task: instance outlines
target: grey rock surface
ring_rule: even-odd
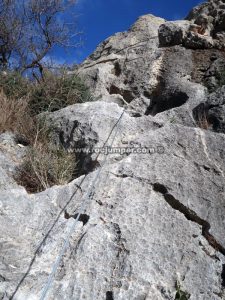
[[[182,44],[185,36],[190,26],[190,22],[188,21],[183,20],[179,21],[173,21],[167,22],[163,24],[159,27],[159,42],[160,46],[164,47],[169,46],[173,46],[177,45]]]
[[[18,166],[23,162],[23,158],[25,157],[26,153],[26,148],[24,145],[22,139],[20,142],[20,139],[13,134],[9,132],[4,133],[0,134],[0,190],[3,189],[8,189],[16,187],[19,188],[13,178],[13,176],[15,173]]]
[[[205,36],[191,32],[187,32],[187,33],[184,39],[183,40],[183,44],[186,48],[195,49],[209,49],[214,48],[215,44],[211,36]]]
[[[167,22],[161,25],[159,29],[159,38],[160,46],[164,47],[167,46],[182,45],[187,48],[194,49],[208,49],[215,48],[224,50],[225,32],[225,6],[223,1],[218,0],[208,0],[208,2],[202,4],[192,10],[184,21],[179,21]]]
[[[123,97],[126,102],[129,103],[133,100],[135,100],[141,96],[148,98],[148,91],[157,84],[157,74],[161,64],[162,56],[158,48],[158,28],[165,20],[151,15],[147,15],[139,18],[135,24],[125,33],[119,33],[109,38],[99,45],[95,52],[79,67],[79,75],[84,77],[88,85],[90,86],[93,93],[97,98],[101,98],[105,96],[119,95]],[[147,107],[144,102],[144,107]]]
[[[207,101],[200,104],[193,110],[194,117],[200,127],[202,122],[205,122],[208,127],[208,129],[210,129],[216,132],[225,133],[225,86],[222,87],[217,89],[216,92],[209,94]]]
[[[224,234],[224,165],[219,165],[224,154],[225,144],[224,136],[199,129],[184,127],[177,125],[166,125],[158,129],[146,131],[131,141],[148,148],[159,146],[165,149],[165,153],[143,154],[131,154],[116,161],[108,161],[102,170],[98,183],[95,187],[95,191],[84,213],[90,219],[85,225],[80,220],[76,231],[72,234],[69,247],[58,270],[48,299],[107,299],[106,294],[110,292],[115,299],[175,299],[175,282],[180,281],[182,289],[191,294],[191,299],[223,299],[222,279],[224,259],[223,253],[225,245]],[[36,195],[29,195],[23,190],[10,190],[1,194],[1,237],[3,241],[1,253],[5,259],[1,261],[1,291],[7,300],[19,285],[15,299],[39,299],[43,287],[53,264],[62,246],[62,242],[81,203],[82,194],[86,192],[97,171],[84,178],[82,177],[63,187],[55,187]],[[18,284],[25,274],[34,256],[36,258],[23,282]],[[66,207],[66,214],[60,212],[77,189],[78,191]],[[123,134],[122,125],[118,137]],[[82,181],[81,190],[76,188]],[[42,242],[49,230],[50,232],[46,239]]]
[[[82,162],[81,168],[81,172],[87,173],[94,168],[100,164],[104,156],[98,156],[99,152],[97,151],[108,145],[105,144],[111,132],[124,110],[125,109],[114,103],[98,101],[90,103],[73,105],[49,115],[49,120],[51,124],[54,124],[54,139],[57,143],[61,143],[70,151],[75,151],[79,157],[78,160]],[[146,130],[152,129],[153,130],[160,128],[162,126],[162,122],[146,116],[139,118],[131,117],[128,110],[123,116],[123,121],[119,128],[123,133],[119,137],[115,136],[114,143],[115,147],[123,145],[125,147],[134,139]],[[110,155],[109,159],[112,160],[118,159],[118,156]],[[84,153],[80,153],[79,149],[84,149]]]
[[[214,36],[219,33],[224,34],[225,26],[224,19],[225,21],[225,8],[224,1],[222,0],[208,0],[207,2],[200,5],[196,7],[191,11],[187,17],[187,20],[195,21],[194,22],[199,25],[205,24],[206,25],[206,29]]]
[[[119,33],[103,42],[96,50],[78,69],[79,74],[85,78],[97,100],[92,102],[72,105],[48,115],[47,119],[54,130],[53,137],[56,143],[61,143],[68,151],[87,150],[79,153],[80,173],[78,178],[64,186],[56,186],[37,194],[29,194],[12,180],[12,174],[26,152],[26,147],[21,147],[10,134],[0,135],[0,300],[39,300],[55,262],[63,247],[66,238],[78,215],[77,227],[70,236],[66,250],[58,267],[46,299],[53,300],[175,300],[177,292],[177,283],[188,300],[225,300],[225,167],[224,108],[225,90],[220,76],[225,59],[224,52],[217,48],[192,49],[176,44],[180,38],[180,27],[184,28],[182,34],[185,40],[185,27],[188,23],[199,25],[198,16],[204,14],[213,16],[209,7],[221,8],[222,1],[210,1],[192,11],[187,21],[165,23],[165,20],[150,15],[142,16],[126,33]],[[95,152],[105,146],[113,146],[116,151],[106,156]],[[167,27],[169,34],[164,36],[165,46],[158,45]],[[178,32],[171,41],[171,34]]]

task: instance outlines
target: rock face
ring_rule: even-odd
[[[208,127],[213,130],[217,132],[225,133],[225,86],[222,87],[215,92],[209,95],[207,101],[198,105],[193,111],[195,119],[199,126],[201,126],[201,122],[205,122]]]
[[[225,37],[225,5],[224,1],[216,0],[209,0],[208,2],[201,5],[193,9],[187,17],[185,21],[166,22],[160,26],[159,35],[160,46],[169,46],[183,44],[186,48],[195,49],[209,49],[213,48],[224,49]]]
[[[208,0],[208,2],[200,5],[192,10],[187,17],[187,20],[190,20],[196,22],[194,23],[200,25],[205,24],[207,28],[206,28],[213,37],[219,38],[219,36],[223,36],[224,38],[225,24],[225,2],[222,0]]]
[[[1,251],[0,266],[0,299],[31,300],[42,299],[41,295],[55,262],[62,250],[68,237],[68,244],[62,256],[46,298],[53,300],[92,300],[145,300],[168,300],[179,299],[179,290],[185,300],[225,300],[225,162],[225,91],[223,77],[225,62],[224,53],[215,42],[218,36],[210,35],[212,46],[190,47],[183,42],[188,39],[187,29],[192,24],[199,26],[199,18],[206,15],[215,34],[223,34],[223,27],[219,26],[223,13],[219,13],[224,4],[219,1],[209,1],[193,10],[186,21],[169,22],[151,15],[142,16],[126,33],[119,33],[103,42],[96,50],[77,70],[83,76],[97,99],[93,102],[73,105],[48,115],[49,122],[54,125],[54,140],[70,151],[85,150],[79,154],[80,164],[80,177],[67,185],[54,187],[38,194],[29,194],[10,178],[15,167],[22,159],[27,147],[21,148],[11,135],[0,135],[0,247]],[[198,33],[191,32],[190,42],[201,39],[208,39]],[[108,155],[99,153],[100,149],[109,151]],[[77,218],[76,228],[69,234]],[[114,153],[105,146],[113,146]]]
[[[25,142],[20,138],[16,136],[11,133],[3,133],[1,134],[0,135],[0,189],[7,189],[15,187],[18,187],[16,183],[13,179],[13,175],[15,174],[17,166],[21,163],[26,154],[26,148],[24,144]]]
[[[105,96],[106,101],[110,101],[110,97],[115,102],[115,95],[120,98],[116,101],[123,99],[122,104],[124,104],[124,100],[129,103],[135,100],[133,104],[137,110],[143,113],[147,108],[149,104],[149,90],[153,88],[157,85],[157,76],[162,60],[161,54],[158,50],[158,27],[166,21],[151,15],[147,15],[138,19],[128,32],[118,34],[108,39],[98,46],[97,50],[79,67],[79,74],[84,77],[88,85],[91,87],[94,94],[97,98]]]

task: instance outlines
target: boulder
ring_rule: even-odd
[[[70,151],[75,151],[77,154],[77,158],[80,163],[80,173],[88,173],[94,169],[97,165],[102,163],[103,156],[98,156],[97,149],[104,148],[105,142],[108,138],[112,129],[117,124],[118,120],[123,113],[124,109],[116,104],[105,101],[98,101],[82,104],[76,104],[50,114],[48,117],[49,122],[54,128],[53,138],[55,142],[61,144]],[[128,143],[126,137],[135,138],[145,130],[152,128],[153,129],[160,127],[162,122],[153,121],[153,118],[148,118],[146,115],[139,118],[132,117],[133,110],[128,110],[124,113],[119,130],[124,133],[120,135],[118,140],[117,135],[114,140],[114,147],[121,143],[124,144]],[[109,160],[114,160],[119,157],[116,155],[110,155]]]
[[[186,48],[193,49],[210,49],[214,47],[215,45],[214,41],[211,36],[206,36],[192,32],[188,32],[183,40],[183,44]]]
[[[183,42],[184,37],[190,26],[190,22],[188,21],[170,21],[172,22],[167,22],[163,24],[159,27],[159,43],[161,47],[164,47],[178,45],[182,44]]]

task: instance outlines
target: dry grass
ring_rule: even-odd
[[[19,74],[15,72],[10,72],[5,75],[0,72],[0,88],[9,99],[27,99],[27,104],[28,102],[30,112],[34,115],[44,112],[50,112],[58,110],[72,104],[85,102],[93,100],[89,90],[83,81],[78,75],[74,74],[69,75],[67,69],[62,68],[54,72],[47,69],[44,70],[44,78],[38,82],[32,82],[24,78]]]
[[[78,76],[74,74],[69,76],[66,71],[62,69],[59,74],[55,74],[49,71],[45,71],[45,75],[44,80],[39,83],[32,85],[32,91],[30,97],[30,108],[34,114],[38,114],[45,111],[52,112],[60,109],[72,104],[85,102],[92,101],[92,98],[88,88]]]
[[[65,184],[73,180],[76,174],[77,161],[74,153],[70,153],[60,145],[54,144],[51,135],[52,130],[46,122],[45,119],[40,119],[34,122],[33,130],[33,134],[30,140],[30,145],[25,159],[22,165],[18,169],[17,175],[15,177],[16,181],[20,184],[25,187],[28,192],[33,193],[40,192],[54,185],[60,185]]]
[[[26,158],[23,163],[18,169],[17,174],[15,178],[19,184],[23,185],[29,192],[34,193],[42,191],[54,185],[60,185],[65,184],[69,182],[74,178],[76,171],[76,166],[77,164],[75,155],[72,153],[68,153],[61,145],[57,145],[52,142],[51,137],[51,130],[46,123],[44,119],[40,121],[35,123],[35,127],[33,127],[33,141],[29,148]]]
[[[30,148],[30,150],[28,151],[26,159],[23,164],[18,170],[17,177],[16,175],[17,182],[24,186],[29,192],[34,193],[42,191],[54,185],[60,185],[65,184],[71,181],[74,177],[76,164],[74,155],[66,152],[63,148],[57,147],[51,149],[40,144],[38,146]]]
[[[34,121],[32,117],[30,116],[29,111],[28,102],[28,98],[25,97],[20,99],[10,98],[6,97],[6,95],[2,92],[4,91],[0,91],[0,132],[12,131],[13,132],[17,134],[19,134],[29,139],[30,139],[31,133],[33,130],[34,125]]]
[[[206,111],[205,110],[201,113],[203,114],[199,114],[198,117],[197,121],[198,125],[201,129],[208,130],[209,130],[209,129],[211,125],[208,119]]]
[[[203,103],[200,103],[193,111],[193,116],[195,120],[197,125],[201,128],[205,130],[209,130],[211,126],[211,122],[209,121],[208,112],[207,106]]]
[[[34,193],[42,191],[54,185],[58,185],[65,184],[71,181],[74,177],[76,169],[76,158],[74,154],[68,153],[62,146],[53,144],[51,137],[51,130],[44,120],[38,119],[30,113],[29,106],[29,97],[24,97],[20,99],[8,98],[1,90],[0,95],[0,133],[2,132],[11,131],[27,142],[29,146],[26,157],[22,165],[18,169],[14,178],[18,183],[26,188],[28,192]]]
[[[39,83],[30,82],[19,74],[15,72],[9,73],[4,75],[0,73],[0,133],[8,131],[15,133],[18,137],[23,139],[30,146],[23,164],[19,167],[15,178],[19,184],[25,187],[28,191],[33,193],[41,191],[54,185],[66,184],[74,178],[77,164],[75,155],[67,152],[61,145],[55,145],[51,136],[51,128],[46,124],[45,120],[41,120],[37,115],[42,112],[49,112],[54,111],[75,103],[85,102],[92,100],[88,89],[79,77],[74,74],[69,76],[66,71],[62,69],[58,75],[48,70],[45,73],[45,79]]]

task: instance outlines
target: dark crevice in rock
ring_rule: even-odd
[[[151,95],[149,91],[145,90],[143,93],[143,94],[146,98],[151,99]]]
[[[208,109],[204,102],[195,107],[192,112],[193,116],[193,117],[198,127],[202,128],[203,129],[209,129],[210,125],[208,114]]]
[[[225,264],[224,265],[223,263],[221,276],[222,280],[222,286],[225,287]]]
[[[107,291],[106,294],[106,300],[114,300],[113,292],[111,291]]]
[[[220,115],[221,114],[216,111],[222,111],[222,107],[218,105],[210,105],[207,103],[202,103],[193,109],[192,113],[196,123],[198,127],[199,127],[206,130],[212,130],[215,132],[224,133],[223,125],[222,127],[221,125],[222,123],[219,117]]]
[[[129,178],[129,176],[125,174],[112,174],[118,178]]]
[[[96,200],[96,202],[99,206],[103,206],[103,202],[100,200]]]
[[[200,164],[196,162],[194,162],[194,164],[199,171],[201,172],[203,169],[203,171],[212,172],[216,175],[218,176],[222,175],[220,174],[222,173],[213,167],[208,166]]]
[[[65,219],[70,219],[71,217],[70,213],[69,215],[68,213],[65,209],[64,216]]]
[[[126,240],[122,238],[122,234],[119,224],[115,223],[112,223],[113,227],[116,237],[116,243],[118,246],[118,250],[117,257],[119,257],[122,253],[127,255],[128,253],[129,255],[130,251],[126,249],[125,244]]]
[[[109,173],[118,178],[127,179],[125,178],[130,178],[138,181],[143,183],[150,184],[151,184],[151,181],[148,179],[136,176],[132,174],[129,175],[124,173],[118,174],[116,174],[111,172]]]
[[[129,115],[134,118],[139,118],[143,116],[141,113],[133,111],[128,111]]]
[[[15,142],[18,144],[25,146],[29,146],[30,144],[30,143],[24,136],[17,134],[15,137]]]
[[[86,214],[81,214],[78,219],[78,221],[83,222],[83,226],[85,226],[88,222],[90,218],[90,216]],[[75,214],[74,217],[75,220],[78,216],[78,214]]]
[[[90,216],[86,214],[81,214],[78,219],[78,221],[82,222],[83,224],[84,227],[88,222],[90,218]],[[71,215],[65,210],[64,215],[65,218],[68,219],[72,218],[77,219],[78,215],[79,214]]]
[[[122,237],[122,233],[119,224],[115,223],[110,223],[112,229],[114,237],[115,253],[115,261],[114,265],[112,269],[112,280],[113,278],[112,286],[114,286],[119,288],[121,285],[120,279],[123,278],[125,270],[127,263],[126,265],[127,258],[130,253],[130,252],[126,247],[126,239]]]
[[[157,114],[174,108],[179,107],[183,105],[187,102],[189,98],[186,93],[178,91],[173,92],[175,93],[168,93],[164,94],[164,93],[158,95],[154,95],[150,98],[152,99],[151,104],[147,110],[145,114],[147,115],[151,115],[155,116]]]
[[[124,89],[122,89],[118,87],[113,84],[112,84],[109,89],[109,94],[118,94],[122,96],[127,103],[131,103],[130,102],[135,99],[135,97],[132,92],[132,91]]]
[[[100,163],[96,160],[93,159],[92,154],[91,155],[92,150],[90,150],[90,153],[88,153],[84,151],[76,154],[76,158],[77,162],[74,169],[74,175],[72,179],[73,180],[80,177],[84,175],[87,175],[95,170],[100,167]]]
[[[202,227],[202,234],[204,237],[213,248],[217,251],[218,251],[225,256],[225,249],[216,239],[213,235],[209,232],[211,227],[209,223],[198,216],[193,210],[189,208],[184,205],[172,195],[170,194],[165,186],[159,183],[154,183],[153,186],[154,191],[155,191],[162,194],[167,203],[174,209],[182,213],[186,218],[188,220],[196,223]]]
[[[84,232],[80,237],[78,241],[77,242],[76,246],[74,250],[74,255],[76,255],[79,248],[83,239],[87,233],[88,232]]]
[[[163,185],[156,183],[155,183],[153,187],[154,191],[155,191],[164,195],[168,193],[167,188]]]
[[[219,257],[217,255],[213,254],[214,255],[210,254],[210,253],[204,246],[201,242],[200,240],[199,244],[204,252],[206,253],[206,255],[213,259],[217,261],[220,261]]]
[[[8,281],[4,276],[0,275],[0,282],[4,282]]]
[[[109,91],[110,95],[117,94],[121,95],[122,93],[120,89],[116,86],[113,84],[112,84],[109,89]]]
[[[118,61],[116,61],[114,65],[115,76],[116,75],[118,77],[121,75],[122,71],[121,67]]]
[[[210,171],[211,168],[204,165],[203,166],[204,170],[209,171]]]
[[[117,58],[111,58],[113,59],[108,59],[102,60],[98,62],[94,63],[96,64],[89,65],[84,67],[84,69],[87,69],[95,66],[99,64],[111,62],[113,62],[117,60]]]
[[[93,160],[91,154],[85,155],[85,153],[84,153],[78,157],[81,158],[78,160],[82,163],[80,163],[80,169],[79,166],[79,162],[78,164],[78,168],[76,169],[80,170],[79,175],[76,176],[79,177],[83,175],[86,175],[94,171],[100,167],[100,163],[96,160]]]

